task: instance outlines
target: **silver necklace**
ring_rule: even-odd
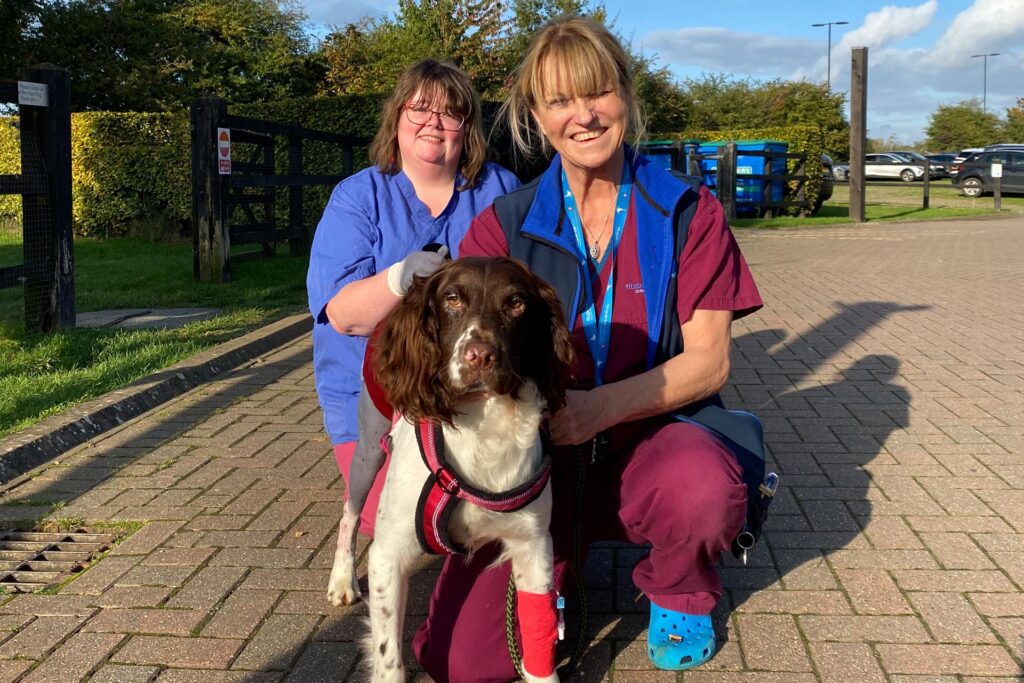
[[[598,260],[601,252],[599,243],[607,229],[610,218],[615,209],[615,202],[613,201],[611,209],[607,215],[602,225],[602,229],[599,235],[594,238],[589,248],[589,253],[591,258],[596,261]],[[581,212],[579,212],[580,221],[584,228],[586,227],[583,221]],[[618,193],[618,189],[616,188],[615,197]]]

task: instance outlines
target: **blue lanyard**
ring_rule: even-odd
[[[625,161],[615,205],[615,217],[612,235],[603,260],[611,259],[611,269],[600,312],[596,313],[596,304],[589,269],[586,265],[589,254],[576,201],[569,185],[564,169],[561,174],[564,204],[566,212],[573,229],[577,244],[584,260],[583,289],[586,298],[584,310],[581,315],[584,334],[594,362],[594,384],[599,387],[603,382],[603,373],[607,361],[612,321],[616,251],[626,222],[632,187],[632,175],[629,163]]]

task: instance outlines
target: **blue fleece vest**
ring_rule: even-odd
[[[626,157],[633,163],[638,256],[644,291],[651,293],[646,299],[648,340],[647,369],[652,368],[683,352],[681,325],[676,309],[678,264],[687,240],[689,226],[697,210],[701,179],[663,170],[627,146]],[[532,182],[495,200],[494,208],[509,248],[509,255],[528,264],[531,270],[550,284],[559,295],[567,322],[571,328],[582,307],[582,283],[587,271],[586,257],[578,251],[573,232],[566,218],[561,193],[561,159],[557,154],[546,171]],[[765,452],[761,422],[748,412],[726,410],[720,397],[716,395],[682,408],[673,418],[696,423],[718,435],[736,456],[748,489],[748,519],[745,529],[758,536],[772,498],[761,495],[760,488],[765,478]]]
[[[686,243],[689,225],[696,212],[701,179],[663,171],[627,147],[627,158],[633,163],[638,256],[644,291],[653,293],[646,298],[648,339],[647,367],[652,368],[682,351],[680,323],[676,314],[676,281],[679,258]],[[561,194],[560,173],[560,158],[557,154],[543,175],[521,188],[496,199],[494,207],[509,247],[509,255],[530,265],[531,270],[550,284],[560,296],[566,319],[571,326],[582,306],[581,285],[587,266],[585,256],[577,249],[571,227],[566,220]]]

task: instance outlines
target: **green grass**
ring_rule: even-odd
[[[906,183],[900,182],[872,184],[866,188],[866,214],[868,221],[884,221],[888,222],[928,220],[948,218],[985,216],[995,214],[993,198],[989,196],[974,199],[965,197],[945,179],[931,183],[929,209],[922,209],[923,190],[921,183]],[[853,222],[849,219],[849,187],[845,184],[836,186],[833,196],[815,216],[807,218],[785,216],[773,219],[737,219],[731,223],[734,227],[747,228],[775,228],[830,225]],[[1024,196],[1002,196],[1002,215],[1024,214]]]
[[[233,263],[233,282],[226,284],[195,283],[192,278],[192,250],[189,244],[154,243],[135,239],[106,240],[75,239],[76,299],[77,312],[126,308],[216,307],[225,311],[217,317],[172,330],[78,329],[46,335],[26,333],[23,321],[23,289],[0,290],[0,437],[22,429],[41,419],[178,362],[198,352],[304,308],[306,258],[289,256],[285,247],[277,257]],[[0,266],[21,263],[21,235],[0,230]]]
[[[277,257],[233,263],[233,282],[226,284],[201,284],[192,279],[192,245],[159,243],[135,239],[106,240],[80,239],[75,240],[76,304],[78,312],[124,308],[223,307],[223,315],[174,330],[75,330],[48,335],[29,334],[24,330],[22,288],[0,290],[0,438],[43,418],[169,366],[200,351],[304,307],[306,258],[289,256],[285,247]],[[965,198],[946,180],[931,184],[931,208],[921,209],[922,184],[894,183],[867,187],[867,216],[870,221],[922,220],[992,214],[993,197]],[[848,185],[837,185],[833,197],[813,218],[738,219],[735,227],[793,227],[848,223]],[[0,267],[22,263],[21,230],[9,221],[0,221]],[[1003,212],[1024,214],[1024,196],[1002,197]]]
[[[872,181],[866,188],[866,203],[871,204],[881,204],[921,206],[923,192],[922,183],[884,182]],[[994,212],[994,200],[991,195],[975,198],[964,197],[958,189],[950,183],[949,178],[930,182],[930,207],[968,209],[984,212]],[[1001,199],[1002,210],[1014,213],[1024,213],[1024,195],[1003,195]],[[838,203],[849,203],[849,185],[839,184],[835,188],[832,201]]]

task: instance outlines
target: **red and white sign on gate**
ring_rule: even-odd
[[[230,128],[217,128],[217,146],[218,166],[219,174],[224,175],[231,175],[231,149]]]

